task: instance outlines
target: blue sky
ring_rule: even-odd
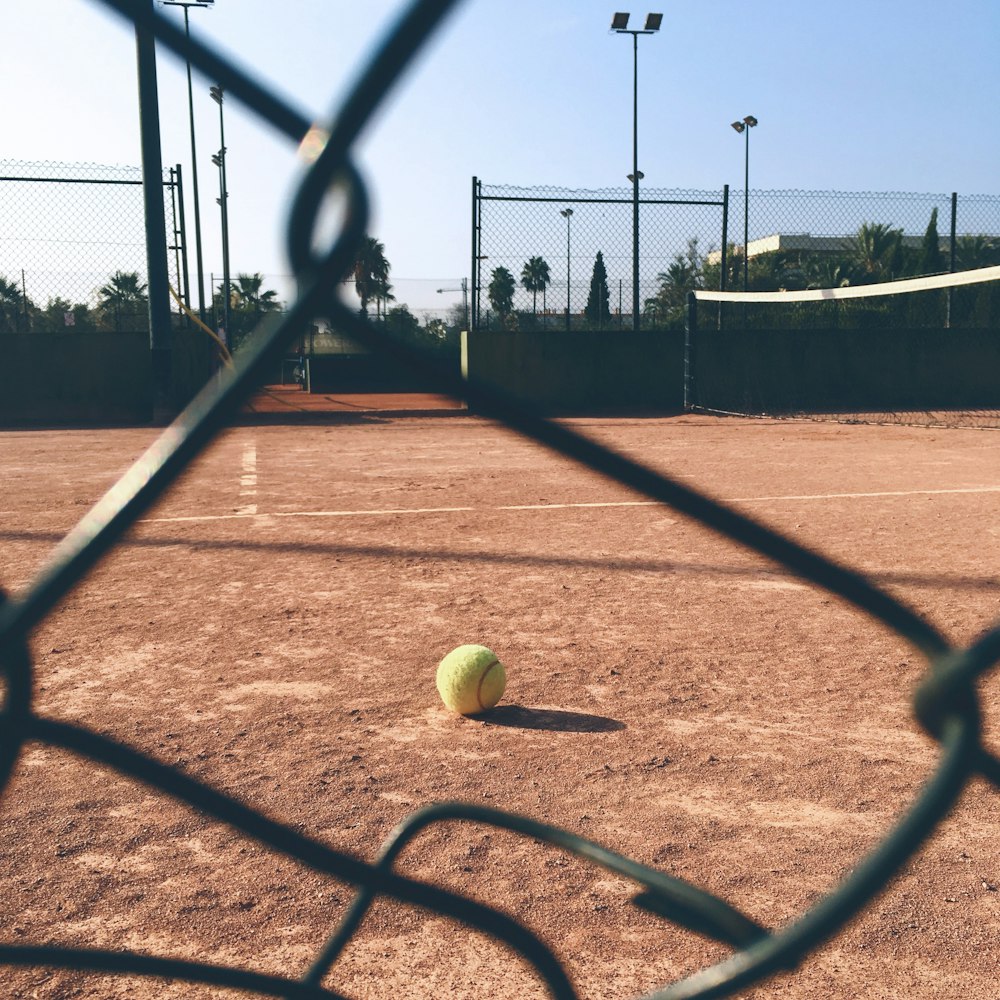
[[[752,138],[751,187],[759,189],[1000,193],[1000,132],[995,123],[1000,81],[1000,4],[994,0],[841,0],[836,5],[775,0],[674,0],[631,10],[636,22],[650,9],[664,12],[662,32],[639,41],[640,166],[652,188],[742,189],[744,145],[728,123],[749,113],[760,119]],[[589,0],[468,0],[460,4],[364,136],[358,153],[374,193],[373,234],[384,242],[399,295],[435,305],[434,288],[454,286],[469,272],[471,177],[493,184],[587,188],[626,187],[631,165],[632,44],[608,31],[615,5]],[[2,159],[139,164],[134,34],[97,0],[48,0],[5,5]],[[267,79],[287,98],[317,120],[329,115],[403,5],[379,0],[348,4],[332,0],[217,0],[214,9],[190,11],[191,29]],[[226,110],[232,270],[265,272],[287,296],[282,231],[287,200],[301,168],[289,144],[231,102]],[[195,77],[195,96],[206,271],[222,271],[211,153],[218,149],[218,108],[208,97],[210,81]],[[190,179],[187,97],[183,63],[161,52],[159,82],[164,164],[181,163]],[[180,8],[158,8],[181,23]]]

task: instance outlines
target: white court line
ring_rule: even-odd
[[[748,498],[733,498],[724,502],[741,503],[777,501],[814,500],[892,497],[900,497],[926,495],[970,494],[1000,493],[1000,486],[987,486],[983,487],[942,489],[932,490],[886,491],[855,493],[836,493],[813,495],[768,496]]]
[[[251,516],[256,515],[258,511],[256,500],[257,488],[257,457],[256,440],[252,439],[244,445],[241,462],[240,491],[240,498],[247,498],[247,502],[235,511],[235,515]]]
[[[508,511],[549,510],[667,506],[658,501],[623,501],[589,502],[497,506],[490,508],[458,507],[376,509],[365,510],[289,511],[258,514],[255,504],[253,512],[236,511],[230,514],[185,516],[143,519],[137,523],[171,523],[216,521],[257,517],[278,518],[333,518],[454,513],[471,513],[477,510]],[[834,499],[854,499],[962,494],[983,494],[1000,493],[1000,486],[925,490],[861,492],[728,498],[722,502],[734,504],[793,501],[820,501]]]
[[[221,515],[203,515],[145,519],[136,523],[165,523],[214,521],[260,517],[267,518],[306,518],[370,516],[472,512],[477,508],[467,507],[449,507],[447,508],[417,508],[320,511],[291,511],[247,514],[239,512]]]

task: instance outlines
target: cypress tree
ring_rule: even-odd
[[[597,324],[610,322],[609,291],[607,281],[607,274],[601,251],[598,250],[591,279],[588,300],[584,312],[586,318],[590,321]]]
[[[921,252],[920,269],[920,274],[935,274],[944,271],[944,261],[940,246],[940,240],[937,227],[938,211],[936,205],[932,210],[929,223],[923,239]]]

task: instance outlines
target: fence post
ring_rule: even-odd
[[[177,233],[181,256],[181,271],[179,278],[183,285],[183,298],[187,308],[191,309],[188,248],[186,228],[182,166],[178,163],[175,167],[177,206]]]
[[[686,314],[684,348],[683,380],[683,408],[685,412],[690,412],[696,404],[695,368],[696,360],[695,356],[697,328],[697,297],[695,291],[688,291],[686,298]]]
[[[721,253],[721,269],[719,291],[725,291],[727,283],[728,245],[728,223],[729,201],[729,185],[725,183],[723,192],[722,234]]]
[[[470,272],[472,276],[472,292],[473,298],[469,325],[477,328],[479,319],[478,313],[479,305],[479,217],[478,180],[476,176],[472,177],[472,219]]]
[[[723,189],[722,235],[721,254],[721,266],[719,290],[725,292],[727,283],[728,259],[728,223],[729,201],[729,186],[727,182]],[[722,330],[722,322],[723,310],[722,303],[719,302],[717,323],[718,329]]]
[[[954,273],[956,264],[957,224],[957,192],[952,192],[951,199],[950,242],[949,273]],[[951,328],[953,288],[949,287],[946,296],[946,308],[945,329]]]

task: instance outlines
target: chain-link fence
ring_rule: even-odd
[[[987,234],[996,239],[1000,234],[1000,196],[947,193],[809,191],[802,190],[751,190],[749,200],[749,233],[751,252],[755,241],[779,234],[807,234],[819,237],[853,238],[862,226],[879,224],[902,231],[905,236],[919,240],[925,235],[933,212],[937,211],[936,226],[940,240],[947,244],[952,230],[953,213],[956,236]],[[734,190],[731,198],[730,241],[742,244],[745,203],[743,190]]]
[[[79,331],[134,331],[148,328],[146,236],[141,169],[136,167],[3,160],[0,169],[0,333]],[[170,284],[183,294],[185,265],[182,183],[179,167],[164,170],[164,195]]]
[[[500,328],[516,322],[521,328],[600,327],[632,326],[633,304],[634,201],[631,190],[584,190],[553,188],[520,188],[484,184],[476,178],[473,185],[472,324],[474,328]],[[716,192],[642,189],[639,202],[639,306],[654,297],[660,285],[659,275],[666,272],[678,257],[723,247],[728,189]]]
[[[744,191],[641,190],[635,226],[631,189],[585,191],[547,187],[523,188],[488,185],[473,179],[472,322],[476,328],[529,328],[631,327],[633,311],[633,242],[638,228],[639,309],[643,328],[683,324],[683,296],[692,288],[747,288],[763,290],[840,286],[1000,264],[1000,196],[990,195],[801,191]]]

